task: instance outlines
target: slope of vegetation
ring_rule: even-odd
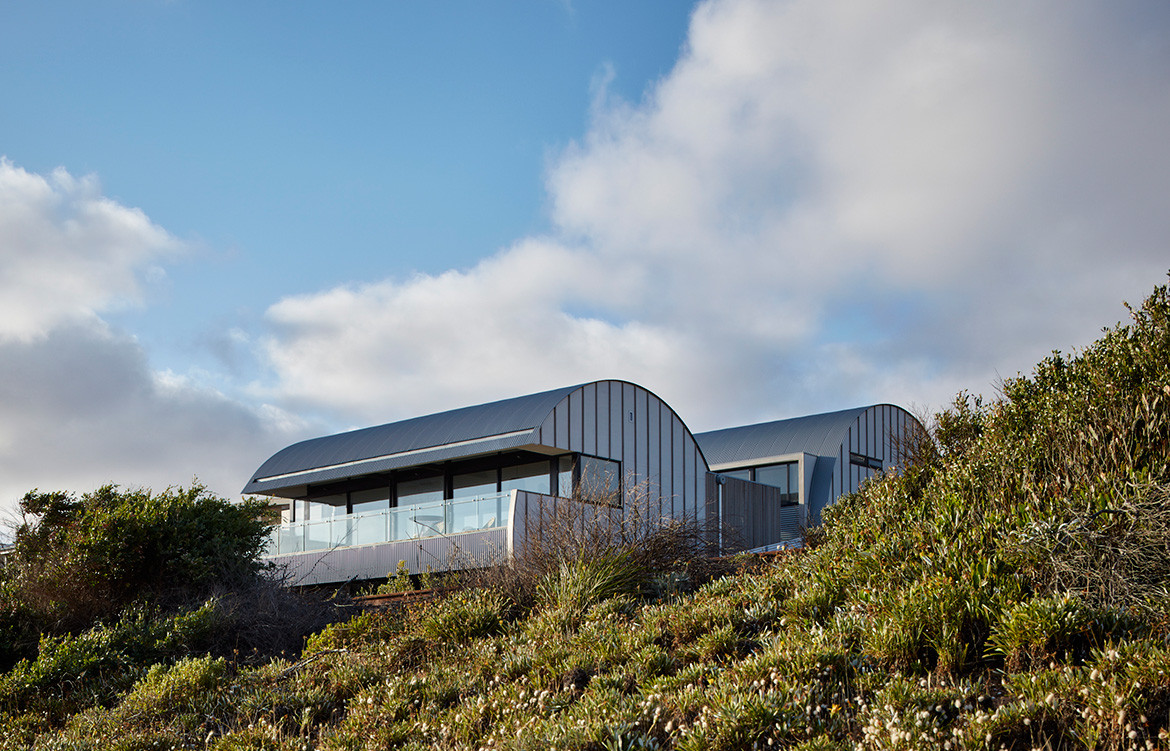
[[[640,555],[648,542],[567,550],[539,565],[502,570],[441,599],[392,612],[362,613],[312,634],[300,654],[249,662],[200,649],[198,637],[214,605],[175,610],[165,629],[130,608],[114,623],[43,638],[38,651],[0,678],[0,746],[9,748],[414,749],[699,749],[1170,748],[1170,293],[1159,286],[1132,317],[1079,354],[1049,357],[1028,376],[1007,381],[994,401],[962,396],[936,419],[934,435],[904,447],[905,471],[885,475],[833,507],[805,550],[768,560],[745,560],[726,574],[698,566],[690,544],[657,544],[655,556]],[[93,667],[86,656],[103,649],[134,669]],[[57,704],[49,685],[69,685],[73,703]]]

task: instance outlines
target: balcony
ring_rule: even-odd
[[[513,491],[503,493],[398,507],[384,510],[335,517],[322,520],[281,524],[273,529],[266,554],[268,558],[308,552],[415,540],[507,528],[513,504]]]

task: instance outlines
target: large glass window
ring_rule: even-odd
[[[501,471],[501,491],[506,492],[513,490],[518,490],[546,494],[550,493],[550,466],[548,460],[526,464],[503,467]]]
[[[497,493],[497,472],[494,468],[490,470],[453,475],[453,498],[462,498],[492,495]]]
[[[621,490],[620,463],[604,459],[584,455],[579,457],[580,467],[579,483],[583,494],[587,497],[617,505],[621,503]]]
[[[350,500],[353,514],[359,514],[389,509],[389,501],[390,495],[388,485],[372,489],[350,492]]]
[[[390,502],[390,494],[388,486],[371,489],[350,492],[350,502],[354,516],[352,523],[351,540],[354,545],[374,544],[389,539],[388,527]]]
[[[443,476],[434,476],[411,480],[400,481],[397,486],[397,502],[399,506],[415,505],[443,501]]]
[[[326,496],[306,501],[306,511],[304,519],[308,521],[318,521],[332,518],[336,516],[344,516],[347,512],[346,494],[337,494],[339,495]]]
[[[573,496],[573,477],[574,457],[571,455],[565,455],[558,458],[557,487],[556,495],[567,498]]]
[[[754,468],[754,478],[756,482],[778,488],[782,491],[781,501],[783,505],[795,505],[799,503],[800,486],[799,481],[799,467],[797,462],[788,462],[786,463]]]

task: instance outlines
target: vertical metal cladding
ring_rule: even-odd
[[[661,508],[661,514],[703,518],[705,497],[701,481],[707,470],[706,462],[690,431],[676,413],[657,396],[634,384],[618,381],[601,381],[585,385],[569,393],[551,412],[539,429],[538,439],[543,445],[621,462],[624,488],[646,494],[655,509]]]
[[[899,462],[898,447],[916,421],[913,415],[894,405],[881,404],[700,433],[696,438],[711,463],[722,471],[764,466],[801,453],[815,457],[814,476],[807,486],[806,502],[807,522],[814,524],[819,523],[821,510],[843,494],[854,492],[868,479]]]

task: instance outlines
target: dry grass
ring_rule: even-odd
[[[567,566],[593,561],[620,559],[640,588],[650,587],[656,578],[671,574],[673,581],[695,585],[728,568],[728,564],[714,559],[717,536],[712,529],[691,517],[677,518],[661,514],[659,497],[652,496],[645,485],[634,485],[621,492],[585,487],[568,498],[547,498],[533,517],[530,509],[527,537],[510,558],[502,558],[494,565],[466,571],[459,575],[460,585],[493,587],[504,593],[519,607],[526,608],[535,603],[540,584]]]

